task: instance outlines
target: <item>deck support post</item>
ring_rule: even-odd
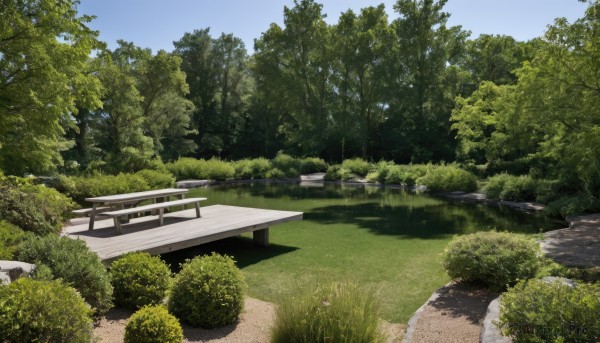
[[[268,247],[269,245],[269,228],[253,231],[253,240],[255,245],[258,245],[264,247]]]

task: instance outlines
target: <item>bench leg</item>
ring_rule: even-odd
[[[118,217],[113,217],[114,225],[118,234],[122,234],[122,230],[121,223]]]
[[[196,214],[197,218],[201,218],[200,207],[199,201],[195,203]]]
[[[91,231],[93,230],[95,218],[97,205],[96,203],[93,203],[92,210],[90,213],[90,218],[89,223],[88,230]]]
[[[267,247],[269,244],[269,228],[253,231],[253,240],[255,245],[260,245],[258,246]]]
[[[159,210],[159,226],[162,226],[163,224],[163,218],[164,210],[165,209],[161,208]]]

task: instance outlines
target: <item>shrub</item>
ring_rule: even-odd
[[[327,170],[328,166],[326,162],[322,159],[313,157],[308,157],[303,159],[302,158],[302,163],[301,172],[304,174],[308,174],[315,173],[324,172]]]
[[[535,276],[541,265],[539,246],[532,240],[525,237],[514,234],[502,232],[478,232],[478,233],[454,237],[443,252],[443,266],[451,278],[472,282],[480,283],[496,291],[505,289],[507,285],[512,286],[520,279],[527,279]]]
[[[267,174],[267,178],[270,179],[282,179],[286,177],[285,173],[279,169],[277,168],[273,168],[275,169],[271,169]]]
[[[501,173],[488,178],[487,182],[483,188],[484,192],[485,192],[487,197],[491,199],[499,199],[502,192],[506,183],[508,183],[512,176],[505,173]]]
[[[41,235],[60,232],[65,221],[70,215],[71,210],[75,208],[75,203],[67,197],[54,189],[41,185],[34,185],[32,179],[15,178],[13,177],[5,178],[0,178],[0,218],[24,230]]]
[[[171,163],[166,164],[167,170],[175,176],[176,180],[193,179],[201,179],[205,178],[201,174],[202,165],[203,161],[192,158],[183,157]]]
[[[144,169],[133,174],[141,177],[145,180],[148,185],[150,189],[155,189],[170,188],[175,186],[175,180],[174,176],[170,173],[156,170]]]
[[[243,180],[252,179],[251,159],[243,159],[238,161],[232,162],[232,166],[234,167],[235,173],[234,175],[235,179],[239,180]]]
[[[146,306],[139,310],[131,316],[126,325],[125,330],[124,343],[181,343],[183,339],[183,331],[176,317],[170,314],[164,306]]]
[[[515,342],[599,342],[600,336],[600,285],[594,284],[578,284],[574,288],[558,280],[550,282],[535,279],[518,283],[515,287],[508,290],[501,298],[501,308],[499,321],[497,325],[502,329],[504,335],[511,335]]]
[[[291,178],[299,177],[302,166],[302,160],[294,158],[289,155],[279,152],[271,162],[273,167],[279,169],[284,173],[286,177]]]
[[[84,241],[51,235],[43,237],[33,237],[22,243],[19,250],[18,260],[37,264],[41,263],[49,267],[56,278],[61,278],[64,282],[78,290],[82,296],[92,307],[98,315],[105,313],[112,305],[111,300],[113,291],[108,273],[97,254],[89,250]]]
[[[262,157],[254,159],[246,159],[233,162],[233,166],[235,170],[235,179],[263,179],[267,178],[272,168],[271,163],[268,159]]]
[[[414,186],[418,177],[417,175],[411,172],[409,166],[401,165],[393,165],[388,167],[384,180],[383,180],[385,184],[395,184],[407,186]]]
[[[349,181],[355,178],[356,176],[350,172],[351,171],[347,169],[342,167],[342,165],[333,165],[328,168],[325,176],[325,180],[333,181],[336,180],[340,180]]]
[[[352,173],[362,177],[366,176],[372,168],[370,163],[360,158],[355,158],[353,159],[347,159],[342,162],[342,168],[349,170],[351,174]]]
[[[203,171],[205,178],[211,180],[224,181],[233,178],[235,174],[235,170],[233,166],[227,162],[214,158],[206,161],[203,167]]]
[[[576,267],[568,268],[564,274],[565,277],[578,280],[589,283],[600,283],[600,265],[595,267],[585,268],[580,268]]]
[[[171,312],[180,319],[194,326],[200,326],[204,328],[212,328],[234,323],[241,312],[243,305],[243,293],[244,281],[241,273],[230,257],[213,253],[209,256],[197,257],[184,263],[181,270],[175,278],[170,296],[168,305]]]
[[[22,230],[16,226],[0,219],[0,260],[12,260],[17,250],[19,244],[23,242],[28,236],[27,233]]]
[[[92,337],[92,322],[90,318],[91,311],[74,289],[63,284],[59,281],[41,281],[28,278],[21,278],[9,285],[0,287],[0,330],[3,342],[74,342],[89,343]]]
[[[585,194],[576,194],[574,195],[561,197],[548,203],[545,209],[546,214],[552,216],[560,216],[564,217],[571,216],[588,212],[592,212],[600,210],[600,201]]]
[[[106,175],[98,174],[90,176],[80,176],[74,177],[60,176],[57,188],[74,199],[81,204],[85,203],[85,198],[142,191],[146,191],[150,189],[149,185],[141,175],[133,174],[121,174],[115,175]]]
[[[471,173],[461,169],[454,165],[440,165],[429,169],[425,175],[417,180],[417,183],[426,186],[429,191],[440,191],[444,192],[451,191],[462,191],[469,192],[477,190],[477,178]]]
[[[158,256],[151,256],[147,253],[143,252],[137,252],[125,255],[112,263],[110,273],[114,290],[114,298],[117,305],[129,308],[140,308],[145,305],[160,304],[165,297],[170,284],[171,273],[167,265]]]
[[[348,284],[336,284],[320,287],[315,291],[311,290],[302,292],[298,295],[291,297],[277,308],[274,327],[272,331],[271,342],[275,343],[314,342],[355,342],[360,343],[385,342],[386,338],[381,331],[379,325],[379,304],[371,294],[367,295],[360,291],[356,285]]]

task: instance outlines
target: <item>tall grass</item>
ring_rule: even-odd
[[[289,298],[277,308],[275,322],[271,338],[271,343],[320,342],[343,342],[370,343],[385,342],[386,338],[379,327],[379,304],[373,295],[362,292],[356,284],[331,284],[325,286],[321,286],[314,290],[304,290],[297,295]]]

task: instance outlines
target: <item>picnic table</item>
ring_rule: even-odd
[[[119,216],[150,210],[159,210],[160,217],[159,222],[162,226],[162,215],[164,208],[179,205],[184,205],[190,203],[196,203],[197,215],[200,218],[199,201],[207,199],[205,198],[197,198],[185,199],[185,194],[189,191],[186,189],[169,188],[164,189],[129,193],[87,198],[86,201],[92,203],[92,208],[73,211],[78,214],[89,214],[90,219],[88,229],[93,230],[96,217],[99,215],[111,217],[115,220],[115,226],[120,233],[121,229]],[[147,200],[153,200],[153,204],[144,206],[136,207],[139,203]],[[174,197],[180,200],[168,201],[170,197]]]

